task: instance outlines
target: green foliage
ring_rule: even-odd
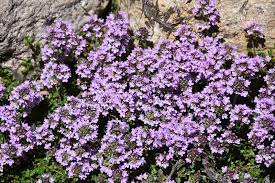
[[[12,89],[23,81],[27,79],[36,79],[38,76],[37,70],[39,71],[42,66],[40,58],[40,43],[35,41],[34,40],[34,39],[30,37],[26,37],[24,40],[24,44],[31,50],[32,54],[32,56],[28,58],[21,59],[20,62],[20,66],[22,69],[22,71],[16,71],[12,68],[0,66],[0,82],[4,84],[6,88],[4,95],[4,97],[0,100],[0,104],[6,103]],[[22,73],[23,77],[22,79],[21,75]]]
[[[95,174],[91,175],[91,179],[90,177],[91,182],[96,183],[107,183],[108,181],[107,182],[108,178],[107,175],[99,173],[97,174]]]
[[[33,58],[36,59],[34,58],[39,58],[40,52],[40,44],[37,40],[36,42],[35,39],[29,36],[28,36],[26,37],[25,37],[23,41],[26,47],[27,46],[30,50],[31,48]]]
[[[21,72],[24,77],[24,79],[37,79],[39,75],[39,71],[40,72],[43,65],[40,58],[40,44],[39,42],[34,40],[34,38],[30,37],[25,37],[24,39],[24,43],[26,47],[30,50],[31,50],[31,57],[26,58],[21,60],[20,66],[22,67],[22,72]]]
[[[111,12],[113,13],[117,13],[115,12],[119,11],[120,7],[119,6],[119,0],[112,0],[111,3]]]
[[[6,89],[4,95],[2,99],[0,99],[0,104],[2,104],[6,103],[9,96],[13,88],[20,83],[19,81],[15,79],[14,74],[12,71],[12,70],[5,68],[1,66],[0,67],[0,83],[3,83],[5,85]]]
[[[49,174],[53,176],[55,182],[72,182],[72,180],[69,180],[65,171],[59,164],[57,164],[51,156],[48,156],[44,157],[37,157],[39,158],[34,157],[33,160],[28,162],[28,166],[18,171],[19,170],[9,170],[9,174],[4,174],[7,176],[3,177],[0,176],[1,183],[11,182],[18,183],[31,183],[35,182],[39,179],[45,174]]]
[[[151,165],[151,171],[149,175],[148,180],[149,183],[160,182],[165,182],[166,177],[165,177],[163,172],[160,168],[159,170],[156,165]]]
[[[49,106],[49,112],[51,112],[58,107],[64,105],[66,103],[67,99],[66,91],[64,87],[55,87],[49,94],[47,97],[48,102]]]

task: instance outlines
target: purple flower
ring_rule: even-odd
[[[0,100],[3,96],[4,92],[6,88],[5,88],[4,84],[0,83]]]
[[[255,36],[261,38],[265,37],[264,36],[263,31],[263,29],[260,24],[258,24],[255,20],[251,20],[249,21],[245,24],[243,28],[246,34],[246,36]]]
[[[259,56],[249,57],[243,53],[239,53],[237,49],[222,42],[219,35],[208,34],[219,22],[219,14],[215,8],[216,0],[200,0],[192,12],[200,22],[199,33],[185,22],[174,32],[175,40],[160,39],[154,46],[148,48],[134,47],[129,28],[129,23],[126,13],[110,14],[105,20],[95,16],[90,17],[78,34],[70,23],[60,21],[50,28],[43,38],[44,44],[41,51],[44,66],[38,80],[24,82],[13,88],[7,102],[0,107],[0,133],[5,135],[0,147],[0,171],[3,172],[4,168],[15,164],[29,152],[42,148],[53,157],[54,161],[61,165],[71,178],[85,181],[93,172],[100,172],[100,176],[106,176],[109,182],[122,182],[149,181],[152,177],[147,173],[148,160],[155,161],[158,169],[170,169],[177,159],[185,160],[186,165],[200,163],[200,158],[210,153],[215,157],[227,157],[232,148],[238,149],[242,143],[248,145],[255,155],[255,162],[270,168],[274,163],[275,132],[274,97],[275,70],[270,68],[271,58]],[[42,93],[52,94],[52,88],[71,81],[76,82],[80,93],[76,96],[67,96],[67,102],[55,109],[42,119],[32,122],[31,115],[44,99],[46,104],[50,99]],[[223,163],[221,170],[230,180],[238,180],[243,173],[236,170],[232,171]],[[248,34],[258,34],[262,30],[254,23],[250,23],[250,27],[246,27]],[[254,92],[255,82],[258,78],[263,83],[259,91]],[[146,30],[139,30],[136,35],[143,39],[147,37]],[[38,181],[54,181],[48,173]],[[0,98],[5,88],[0,84]],[[245,175],[246,179],[250,179],[249,175]],[[247,133],[243,134],[243,128]]]

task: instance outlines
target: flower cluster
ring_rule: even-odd
[[[49,29],[44,38],[45,45],[42,49],[42,58],[45,64],[39,79],[35,81],[26,81],[13,89],[8,104],[0,107],[0,132],[6,135],[0,149],[0,171],[16,162],[27,152],[41,147],[55,158],[56,162],[65,168],[69,177],[84,180],[96,171],[105,175],[109,182],[133,182],[148,179],[148,164],[153,161],[161,169],[171,169],[174,162],[180,159],[188,166],[207,154],[213,154],[217,157],[225,156],[227,152],[243,143],[254,147],[255,161],[267,167],[274,165],[275,144],[274,137],[275,127],[274,108],[275,70],[269,66],[270,58],[258,56],[251,57],[239,52],[232,46],[227,45],[218,38],[196,33],[190,25],[183,23],[175,33],[175,41],[163,39],[150,48],[133,47],[129,29],[129,22],[125,13],[119,12],[115,15],[111,14],[104,20],[95,16],[91,16],[78,35],[69,23],[59,22]],[[32,115],[32,109],[46,99],[40,92],[66,83],[71,79],[75,79],[80,90],[78,96],[68,96],[67,103],[57,108],[43,119],[34,124],[28,121],[28,116]],[[216,25],[219,16],[215,8],[215,1],[200,0],[193,12],[198,16],[207,17],[203,20],[211,26]],[[236,171],[227,171],[227,164],[220,168],[231,180],[238,180],[242,176]],[[257,91],[252,90],[255,80],[261,79],[262,83]],[[146,30],[137,34],[141,40],[146,37]],[[47,174],[42,178],[52,183],[52,177]],[[243,175],[246,180],[254,179],[247,173]],[[248,131],[244,135],[241,129]]]
[[[220,15],[216,8],[216,4],[217,4],[216,0],[198,0],[198,2],[195,6],[193,10],[193,14],[197,19],[202,21],[198,26],[199,30],[204,31],[202,30],[207,30],[216,26],[217,26],[218,23],[220,19]]]
[[[21,84],[13,89],[9,98],[10,104],[11,105],[15,106],[16,108],[21,109],[24,111],[24,115],[25,115],[31,111],[31,109],[41,102],[43,100],[43,96],[38,92],[41,87],[39,82],[35,81],[26,81]]]
[[[99,107],[93,104],[88,104],[85,100],[72,97],[68,99],[69,103],[63,107],[58,108],[55,113],[51,114],[45,122],[53,129],[58,129],[59,135],[59,143],[60,143],[58,147],[53,147],[56,161],[66,168],[70,177],[77,175],[82,179],[85,179],[87,175],[98,167],[95,154],[97,151],[97,149],[92,147],[96,145],[98,134],[98,120],[100,111]]]
[[[252,130],[248,133],[248,137],[253,145],[259,150],[256,156],[256,161],[259,163],[264,163],[267,167],[271,166],[274,162],[275,156],[275,141],[274,137],[275,127],[275,118],[274,113],[275,109],[274,102],[275,102],[274,97],[274,93],[275,85],[274,87],[275,78],[275,74],[274,69],[270,69],[268,73],[264,78],[265,82],[266,82],[267,86],[260,89],[259,92],[260,92],[259,96],[255,98],[256,108],[255,106],[254,113],[255,117],[254,118],[254,122],[252,128]]]
[[[249,21],[245,24],[243,28],[245,31],[247,37],[253,37],[264,38],[263,29],[256,21],[252,20]]]
[[[135,128],[131,130],[127,123],[116,119],[117,120],[110,120],[107,125],[106,133],[103,137],[101,141],[100,147],[98,151],[98,160],[100,171],[107,174],[109,178],[107,182],[115,182],[120,181],[124,183],[128,183],[129,174],[139,168],[146,163],[144,155],[146,146],[145,147],[144,141],[147,135],[145,131],[141,128]]]
[[[1,83],[0,84],[0,100],[2,98],[5,90],[5,86]]]
[[[117,57],[121,57],[125,52],[130,39],[128,28],[129,26],[127,16],[124,12],[120,12],[116,15],[112,15],[108,16],[105,22],[101,19],[96,16],[92,16],[89,23],[84,25],[83,28],[84,36],[88,41],[87,48],[92,47],[87,52],[87,56],[83,59],[79,59],[76,73],[82,78],[88,78],[92,77],[94,72],[98,67],[102,67],[105,63],[109,63],[114,62]],[[91,44],[95,41],[102,43],[94,48]]]
[[[81,41],[81,37],[76,34],[72,25],[68,22],[61,21],[57,21],[55,25],[55,26],[48,28],[48,30],[43,36],[44,48],[43,46],[41,50],[42,60],[46,63],[52,61],[52,62],[63,63],[71,56],[73,50],[77,49],[81,49],[77,47],[82,46]]]
[[[0,131],[1,133],[6,135],[7,137],[1,145],[0,154],[0,171],[2,172],[5,165],[10,165],[10,166],[15,162],[15,158],[21,157],[25,154],[24,153],[29,151],[33,149],[34,148],[36,139],[35,138],[35,134],[31,126],[28,124],[24,122],[19,123],[18,116],[18,112],[15,106],[13,105],[9,105],[5,106],[1,106],[0,109],[1,114],[0,119],[1,123],[0,126]]]
[[[71,72],[70,68],[66,65],[64,64],[59,64],[52,62],[48,62],[45,66],[41,74],[40,81],[41,79],[41,84],[49,89],[56,85],[61,84],[59,83],[64,83],[68,82],[68,81],[71,76]]]

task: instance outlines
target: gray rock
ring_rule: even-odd
[[[217,7],[221,17],[221,21],[219,25],[221,32],[228,43],[232,43],[238,46],[241,50],[245,50],[246,46],[246,39],[242,27],[247,21],[253,19],[262,24],[266,38],[266,47],[273,47],[275,42],[275,0],[217,0],[218,4]],[[169,30],[169,25],[176,26],[183,20],[192,24],[196,21],[192,18],[190,18],[192,9],[198,0],[120,0],[120,7],[129,14],[131,27],[135,30],[137,30],[141,27],[147,27],[151,34],[151,41],[156,41],[161,37],[168,37],[172,38],[171,33],[174,31]]]
[[[68,20],[72,22],[77,30],[84,22],[85,18],[88,14],[98,13],[105,9],[111,0],[0,0],[0,62],[9,63],[8,66],[18,65],[18,60],[31,54],[23,44],[24,37],[29,36],[39,40],[46,27],[50,25],[57,19]],[[136,30],[141,27],[148,27],[151,34],[151,40],[156,41],[161,37],[172,38],[172,34],[176,27],[183,21],[187,21],[192,24],[195,20],[192,18],[191,11],[197,0],[118,0],[120,6],[122,10],[129,14],[131,29]],[[221,18],[220,29],[227,42],[236,44],[240,49],[244,50],[246,46],[246,40],[241,27],[249,20],[254,19],[263,25],[264,30],[266,37],[266,47],[273,47],[275,42],[275,0],[218,0],[218,9],[221,14]]]
[[[107,7],[109,0],[0,0],[0,60],[2,57],[2,62],[8,59],[17,62],[18,59],[13,59],[16,57],[21,57],[28,54],[27,50],[23,43],[23,37],[30,36],[39,40],[46,27],[50,25],[57,19],[69,20],[74,24],[75,28],[79,28],[80,25],[83,24],[84,17],[90,14],[97,13],[104,10]]]
[[[247,43],[245,37],[244,33],[242,30],[243,25],[249,20],[255,20],[263,26],[265,37],[266,35],[266,47],[274,47],[275,41],[275,0],[222,0],[218,5],[218,9],[221,15],[220,29],[227,41],[231,43],[237,44],[241,49],[245,48]]]

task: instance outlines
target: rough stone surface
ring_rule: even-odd
[[[275,0],[222,0],[218,5],[218,10],[220,11],[221,17],[220,29],[223,34],[228,42],[234,43],[238,45],[242,48],[246,48],[246,40],[244,34],[242,30],[243,25],[249,20],[255,20],[260,23],[263,27],[266,38],[266,47],[273,47],[275,43]]]
[[[107,7],[109,0],[0,0],[0,62],[5,61],[4,58],[9,60],[18,61],[18,59],[13,59],[16,57],[21,57],[24,55],[28,54],[24,45],[23,42],[24,37],[29,36],[36,38],[36,40],[40,38],[42,33],[45,31],[45,27],[51,25],[55,19],[59,19],[68,20],[72,22],[77,29],[83,22],[85,16],[89,14],[97,13],[103,11]]]
[[[45,31],[45,27],[52,24],[55,19],[63,19],[72,21],[77,29],[83,23],[84,17],[89,14],[101,12],[106,9],[112,0],[0,0],[0,62],[11,63],[17,63],[19,59],[31,54],[26,49],[23,43],[24,37],[31,36],[39,40],[41,34]],[[135,30],[141,27],[147,27],[151,34],[151,40],[155,41],[162,37],[169,37],[182,21],[186,21],[191,23],[195,21],[191,12],[196,0],[117,0],[120,8],[129,14],[131,27]],[[246,40],[241,27],[249,20],[254,19],[263,25],[266,38],[266,47],[273,47],[275,42],[275,0],[218,0],[218,9],[221,15],[220,29],[227,42],[237,44],[240,49],[244,50],[246,46]]]
[[[195,0],[120,0],[120,7],[129,14],[131,27],[135,30],[141,27],[147,27],[151,34],[151,40],[155,41],[162,37],[169,37],[169,36],[173,30],[172,28],[177,26],[182,20],[192,23],[195,19],[190,18],[192,9],[197,1]],[[218,6],[217,6],[221,16],[221,21],[219,25],[221,33],[223,34],[227,42],[236,44],[243,51],[246,47],[246,41],[244,33],[242,30],[243,25],[249,20],[253,19],[260,23],[263,26],[266,38],[266,47],[273,47],[275,42],[275,0],[218,0]]]

